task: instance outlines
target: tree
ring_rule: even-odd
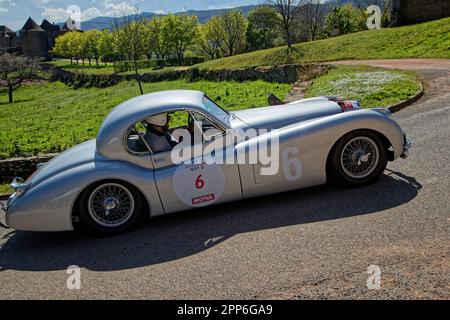
[[[116,55],[114,49],[114,38],[112,33],[107,30],[103,30],[98,41],[98,45],[99,55],[106,66],[107,61],[111,61]]]
[[[87,55],[89,60],[89,65],[91,65],[91,59],[93,59],[96,61],[96,65],[98,68],[99,64],[100,53],[99,46],[100,40],[102,36],[102,32],[98,30],[92,30],[84,33],[83,36],[85,39],[85,43],[87,51]]]
[[[55,40],[55,44],[53,50],[52,50],[54,55],[55,54],[62,57],[69,58],[72,65],[73,61],[73,57],[69,55],[69,40],[68,33],[66,33],[66,34],[58,36]]]
[[[86,33],[77,32],[73,32],[74,34],[74,43],[76,47],[77,57],[81,58],[83,66],[85,65],[85,61],[86,57],[89,61],[89,65],[91,63],[89,55],[89,46],[88,39],[86,35]]]
[[[221,22],[221,18],[218,16],[214,16],[204,24],[200,25],[199,28],[197,42],[201,48],[211,59],[215,59],[220,57],[220,51],[224,48],[222,36],[223,34],[220,30],[222,27]]]
[[[301,9],[305,2],[305,0],[268,0],[268,3],[276,10],[278,14],[275,22],[277,25],[283,32],[285,36],[287,46],[289,50],[292,49],[292,27],[295,22],[299,19]]]
[[[113,28],[115,37],[115,43],[119,51],[132,60],[136,77],[141,95],[144,94],[138,71],[138,66],[137,62],[145,52],[145,39],[143,39],[142,34],[145,24],[143,19],[136,12],[135,14],[121,17],[114,20]]]
[[[193,16],[183,15],[177,15],[169,14],[162,19],[161,35],[167,47],[177,55],[178,63],[182,66],[184,58],[184,54],[187,48],[192,45],[196,37],[197,33],[197,17]]]
[[[226,12],[221,18],[221,26],[220,30],[222,34],[222,39],[226,50],[224,53],[230,56],[234,55],[237,52],[242,51],[245,47],[245,38],[247,26],[247,20],[240,10],[233,9]]]
[[[146,22],[144,27],[145,47],[147,54],[150,52],[154,52],[159,59],[163,59],[169,54],[168,45],[163,37],[162,32],[163,21],[164,17],[155,17],[151,20]]]
[[[63,36],[67,36],[68,47],[67,48],[68,52],[67,53],[68,55],[76,60],[76,64],[78,65],[78,62],[81,57],[82,54],[82,50],[80,38],[80,33],[78,32],[72,31],[67,33]]]
[[[22,57],[14,56],[8,53],[5,53],[0,56],[0,86],[7,88],[8,92],[9,103],[13,103],[13,92],[21,86],[23,82],[31,78],[32,71],[34,66],[34,60],[26,59]]]
[[[327,6],[323,4],[321,0],[308,0],[304,7],[302,14],[302,24],[309,37],[313,42],[317,37],[320,33],[325,23],[325,17]]]
[[[327,16],[327,28],[330,34],[334,26],[335,22],[339,30],[339,34],[345,34],[352,33],[366,29],[365,21],[361,15],[358,9],[354,7],[350,4],[345,5],[337,8]]]
[[[278,35],[275,22],[277,18],[277,13],[274,8],[266,5],[261,5],[249,12],[247,17],[248,21],[248,26],[246,38],[247,38],[247,44],[250,50],[258,50],[273,47],[274,40]]]

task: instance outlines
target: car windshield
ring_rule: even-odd
[[[204,107],[206,111],[207,111],[221,121],[228,126],[230,126],[229,119],[229,113],[220,107],[210,99],[209,98],[205,96],[204,99]]]

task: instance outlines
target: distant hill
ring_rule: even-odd
[[[95,29],[100,30],[107,29],[111,29],[114,19],[114,17],[97,17],[90,20],[85,21],[81,23],[82,30],[91,30]],[[224,14],[231,9],[214,9],[210,10],[191,10],[184,12],[175,13],[176,15],[185,14],[198,17],[200,23],[205,23],[210,19],[215,16],[220,16]],[[139,16],[149,20],[156,16],[160,16],[162,15],[150,12],[144,12],[146,13],[139,14]],[[246,6],[235,8],[246,14],[250,11],[256,7],[256,5],[249,5],[251,6]]]

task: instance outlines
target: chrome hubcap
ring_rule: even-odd
[[[371,139],[367,137],[357,137],[348,142],[343,149],[341,156],[341,166],[345,173],[350,177],[356,179],[364,179],[374,172],[380,160],[379,155],[379,150],[377,144]]]
[[[126,223],[131,217],[134,211],[134,205],[135,207],[134,199],[130,191],[125,187],[121,185],[113,183],[107,183],[96,188],[90,195],[88,207],[91,218],[100,225],[106,227],[118,227]]]

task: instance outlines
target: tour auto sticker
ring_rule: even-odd
[[[180,166],[175,172],[173,180],[173,187],[178,198],[187,205],[194,207],[202,207],[210,205],[218,200],[224,191],[225,183],[225,178],[223,170],[221,166],[216,164],[186,164]]]

